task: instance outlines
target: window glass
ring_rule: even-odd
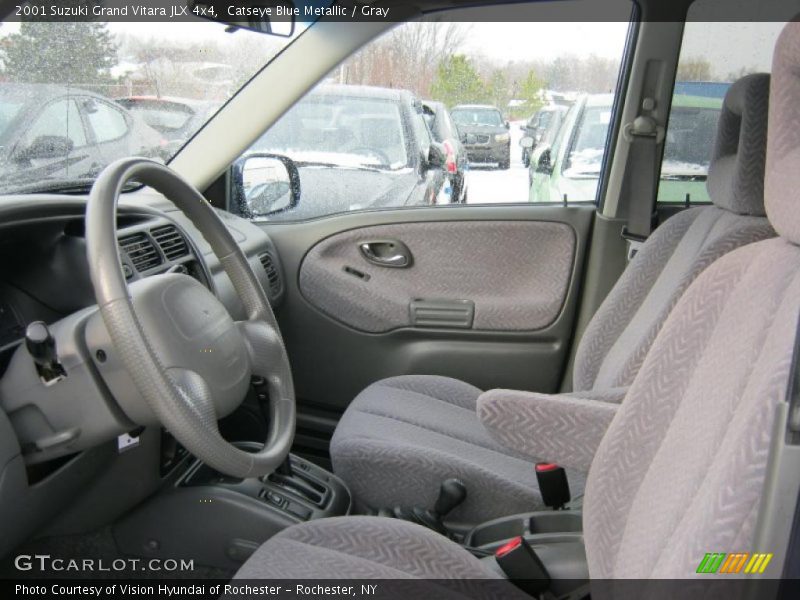
[[[418,140],[418,149],[426,156],[432,142],[432,135],[429,127],[422,115],[422,114],[415,109],[412,115],[412,122],[417,131],[416,139]]]
[[[92,100],[89,100],[84,103],[84,108],[86,112],[89,123],[94,133],[96,143],[104,143],[122,138],[128,132],[128,125],[124,116],[120,111],[106,103]]]
[[[401,95],[389,92],[369,97],[363,90],[341,86],[326,86],[317,90],[297,104],[254,144],[253,151],[283,154],[305,167],[352,168],[366,168],[388,170],[396,170],[407,166],[409,162],[406,143],[406,133],[401,112],[404,107]],[[409,121],[412,107],[406,106]],[[413,124],[409,123],[405,127],[412,128]]]
[[[401,24],[352,55],[282,117],[247,151],[284,155],[297,163],[300,180],[300,199],[291,208],[267,212],[249,202],[247,194],[233,193],[232,198],[246,198],[238,210],[252,219],[277,221],[302,220],[357,210],[376,210],[446,204],[468,204],[561,202],[565,194],[574,202],[595,202],[622,56],[628,34],[631,5],[628,0],[601,0],[609,6],[609,22],[555,21],[553,6],[531,3],[454,10],[435,14],[435,18]],[[432,138],[442,145],[442,164],[429,160]],[[537,160],[546,149],[551,157],[552,169],[537,170]],[[568,3],[572,18],[595,0]],[[581,122],[565,119],[566,111],[580,104]],[[558,132],[566,126],[563,146],[554,147]],[[419,110],[420,102],[430,108],[424,116]],[[520,143],[530,136],[533,147]]]
[[[670,114],[666,134],[658,193],[658,202],[691,203],[702,203],[710,201],[706,186],[707,174],[716,135],[717,124],[724,97],[731,84],[744,75],[770,71],[773,47],[784,23],[772,22],[733,22],[717,16],[715,11],[724,10],[724,3],[719,0],[698,0],[689,11],[689,21],[685,26]]]
[[[76,103],[72,100],[60,100],[48,104],[32,125],[27,135],[27,143],[31,143],[41,136],[52,136],[67,137],[72,143],[74,148],[86,146],[86,136]]]
[[[481,108],[457,108],[452,109],[452,116],[454,121],[457,126],[481,126],[496,127],[502,125],[503,121],[501,113],[497,110]]]
[[[22,107],[22,103],[4,101],[1,97],[0,100],[0,136],[4,133],[6,129],[19,112]]]
[[[195,113],[186,106],[165,103],[144,101],[134,101],[122,99],[117,102],[139,117],[149,126],[163,133],[170,133],[179,131],[187,126]]]
[[[603,157],[611,118],[611,96],[607,104],[600,99],[601,105],[585,106],[575,130],[575,138],[569,153],[564,162],[563,173],[570,177],[579,177],[584,176],[599,177]]]

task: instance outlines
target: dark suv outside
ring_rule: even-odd
[[[500,169],[508,169],[510,165],[510,142],[509,123],[503,119],[501,111],[496,107],[488,105],[458,105],[451,110],[450,114],[458,129],[461,140],[465,147],[470,163],[496,163]]]

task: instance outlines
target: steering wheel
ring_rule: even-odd
[[[295,398],[289,362],[280,332],[266,294],[242,251],[214,209],[197,190],[167,166],[142,158],[126,158],[108,165],[98,177],[90,193],[86,216],[86,238],[89,267],[97,304],[117,355],[155,417],[194,455],[221,473],[242,478],[269,474],[283,462],[291,447],[295,430]],[[165,274],[134,281],[129,287],[122,270],[116,232],[117,203],[121,189],[132,180],[152,187],[174,203],[201,232],[225,270],[245,308],[247,320],[235,323],[222,303],[201,283],[184,274]],[[255,454],[243,451],[221,437],[216,420],[232,411],[245,399],[253,375],[263,377],[268,385],[270,422],[265,446]]]

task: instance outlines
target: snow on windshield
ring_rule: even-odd
[[[120,157],[138,155],[166,162],[253,74],[292,40],[243,30],[228,32],[223,24],[197,20],[193,22],[4,22],[0,28],[0,66],[2,70],[0,97],[0,187],[7,191],[63,182],[65,187],[84,182],[91,183],[103,166]]]

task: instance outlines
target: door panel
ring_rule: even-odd
[[[299,406],[297,450],[309,456],[327,455],[327,441],[340,414],[364,387],[382,378],[406,374],[436,374],[462,379],[484,389],[496,387],[553,392],[559,388],[571,340],[588,238],[595,211],[594,206],[507,205],[442,207],[354,213],[305,222],[263,225],[279,252],[285,275],[286,296],[277,314],[291,360]],[[418,298],[473,301],[475,322],[471,328],[409,326],[409,300]],[[408,270],[375,267],[360,257],[358,241],[399,240],[407,245],[414,259]],[[363,288],[359,278],[342,270],[346,265],[371,275]],[[376,319],[373,303],[385,302],[393,309]],[[346,323],[383,330],[389,331],[362,331]],[[343,286],[351,279],[354,292]],[[376,291],[365,287],[374,283]]]
[[[303,261],[300,272],[300,291],[310,304],[339,321],[361,331],[379,333],[424,322],[428,325],[494,331],[517,331],[540,330],[554,322],[563,304],[572,271],[576,238],[573,228],[567,224],[538,221],[444,222],[408,223],[360,228],[334,235],[314,246]],[[375,257],[372,248],[385,249],[384,256]],[[424,312],[425,320],[417,319]]]

